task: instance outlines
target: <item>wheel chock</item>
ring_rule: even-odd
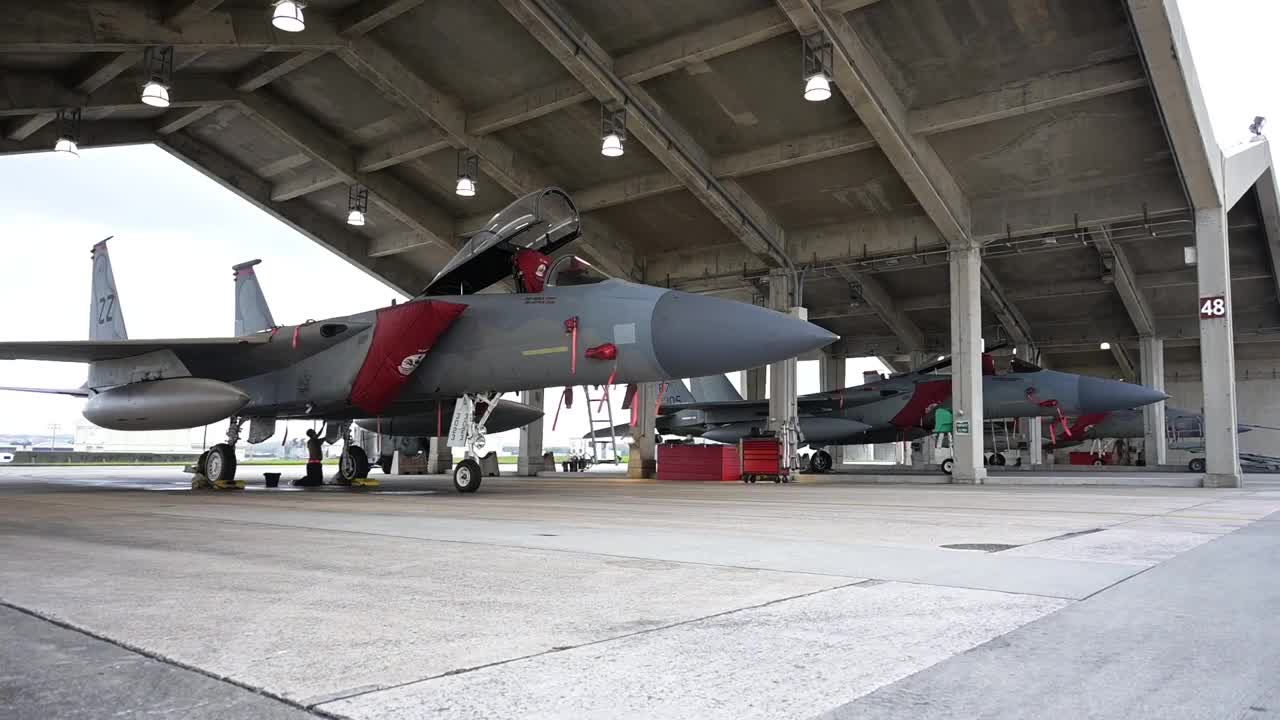
[[[220,480],[212,483],[212,488],[220,490],[236,490],[243,489],[247,486],[243,480]]]
[[[204,489],[214,489],[213,483],[202,473],[195,472],[192,476],[191,485],[191,489],[195,490]]]
[[[369,478],[357,478],[352,481],[350,485],[357,487],[371,487],[375,488],[380,486],[380,481]]]

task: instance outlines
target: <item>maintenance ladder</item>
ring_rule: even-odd
[[[600,386],[602,395],[592,399],[589,386],[582,386],[589,423],[590,435],[590,452],[594,464],[617,464],[621,461],[617,449],[618,445],[609,394],[609,385]],[[597,434],[597,428],[609,430],[607,436],[601,438]],[[592,406],[594,402],[599,404],[594,411]],[[603,408],[604,417],[597,417]]]

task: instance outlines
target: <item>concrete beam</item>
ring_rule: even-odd
[[[171,110],[164,113],[155,123],[156,132],[161,135],[172,134],[222,108],[223,104],[208,104],[191,108]]]
[[[949,244],[961,246],[971,244],[969,207],[958,184],[927,141],[911,132],[906,108],[879,66],[866,44],[844,15],[823,6],[821,0],[777,0],[800,32],[821,30],[833,46],[833,66],[834,82]]]
[[[1220,151],[1214,136],[1176,0],[1125,0],[1135,35],[1191,206],[1197,210],[1221,206],[1223,194]]]
[[[223,4],[224,0],[175,0],[171,5],[169,12],[166,18],[166,23],[172,27],[180,29],[203,18]]]
[[[95,92],[141,61],[144,52],[133,50],[109,55],[104,59],[98,60],[74,85],[73,90],[77,93],[85,95]],[[56,112],[43,112],[16,123],[5,133],[10,139],[22,140],[56,119]],[[9,87],[11,81],[6,72],[6,80],[0,81],[10,93],[14,88]],[[45,81],[41,81],[32,76],[27,76],[27,82],[33,82],[43,85]],[[49,79],[47,83],[54,84],[57,80]],[[49,92],[46,85],[44,92]]]
[[[273,202],[270,197],[271,184],[221,153],[184,132],[178,132],[162,139],[156,144],[230,190],[337,255],[349,263],[402,294],[412,296],[429,282],[430,278],[405,263],[367,257],[368,243],[365,238],[350,230],[339,218],[315,209],[301,201]]]
[[[374,238],[369,242],[368,256],[374,258],[385,257],[398,254],[419,248],[431,245],[432,241],[428,238],[420,234],[409,232]]]
[[[893,300],[880,282],[868,273],[856,271],[849,266],[840,265],[835,268],[837,273],[841,275],[851,286],[855,286],[860,296],[882,321],[899,339],[904,347],[911,351],[919,351],[924,349],[924,336],[919,328]]]
[[[1110,231],[1104,226],[1091,236],[1100,255],[1105,269],[1109,272],[1109,276],[1127,311],[1136,332],[1141,336],[1155,335],[1154,315],[1139,285],[1135,274],[1123,248],[1112,240]]]
[[[952,100],[908,113],[908,130],[915,135],[931,135],[1027,114],[1144,87],[1147,83],[1141,63],[1134,57],[1118,60],[1028,79],[980,95]]]
[[[339,24],[341,35],[354,36],[366,34],[386,23],[422,5],[426,0],[363,0],[344,13]]]
[[[1123,378],[1131,382],[1138,379],[1138,371],[1128,351],[1122,343],[1111,343],[1111,351]]]
[[[627,82],[641,82],[673,72],[693,62],[703,62],[789,32],[791,27],[785,16],[776,9],[770,8],[672,37],[618,58],[614,70]],[[566,81],[540,88],[478,112],[468,118],[468,130],[478,134],[487,134],[590,100],[592,95],[577,81]]]
[[[255,91],[296,70],[310,63],[324,55],[322,51],[309,50],[296,53],[276,53],[263,57],[241,73],[235,84],[236,91],[244,92]]]
[[[539,168],[498,138],[474,135],[467,130],[465,112],[460,101],[432,85],[370,37],[356,37],[338,54],[348,65],[385,94],[442,129],[452,144],[468,148],[478,156],[482,170],[510,192],[518,196],[557,184]],[[578,244],[591,261],[612,276],[635,277],[634,250],[619,232],[598,221]]]
[[[357,170],[354,153],[345,143],[267,92],[239,94],[239,105],[246,114],[277,135],[297,146],[319,164],[348,184],[361,184],[369,189],[372,200],[410,228],[430,238],[442,248],[453,251],[460,247],[454,235],[452,218],[447,213],[431,204],[419,193],[392,176],[385,174],[363,173]]]
[[[450,147],[449,138],[445,133],[435,128],[427,128],[409,133],[382,143],[360,153],[357,163],[359,169],[366,172],[371,172],[388,168]]]
[[[980,274],[980,284],[982,297],[992,309],[1011,342],[1021,346],[1037,346],[1033,339],[1030,325],[1018,310],[1004,289],[1002,284],[986,263],[981,263]]]
[[[1002,196],[976,199],[973,205],[973,235],[976,240],[984,243],[1005,238],[1069,230],[1081,227],[1116,223],[1144,219],[1144,209],[1147,217],[1154,219],[1173,214],[1185,216],[1188,207],[1185,195],[1168,178],[1157,175],[1143,175],[1127,178],[1117,178],[1092,186],[1024,195],[1007,194]]]
[[[113,110],[147,108],[141,101],[141,84],[133,78],[118,78],[88,92],[67,88],[50,75],[15,72],[6,72],[0,82],[5,91],[0,94],[0,117],[24,116],[55,112],[63,108],[77,107],[87,110]],[[235,94],[220,77],[204,75],[182,75],[175,79],[171,102],[171,108],[186,108],[231,101],[235,99]]]
[[[308,13],[306,30],[299,33],[277,31],[265,16],[266,8],[224,9],[214,10],[179,27],[166,23],[167,16],[157,3],[139,3],[128,0],[7,0],[5,4],[5,21],[0,27],[0,52],[25,53],[76,53],[140,51],[149,46],[171,46],[188,51],[204,51],[238,49],[271,52],[277,51],[332,50],[342,45],[342,39],[322,14]]]
[[[79,145],[82,150],[103,147],[152,143],[156,137],[155,131],[147,121],[127,120],[105,120],[99,122],[87,123],[81,128]],[[56,127],[46,127],[21,140],[13,140],[6,138],[0,138],[0,156],[52,151],[58,135]]]
[[[639,84],[626,82],[614,72],[615,61],[553,0],[500,0],[509,13],[531,33],[601,103],[627,107],[628,135],[637,139],[714,215],[732,231],[755,254],[773,267],[790,267],[782,229],[747,191],[734,181],[718,181],[711,170],[709,156]]]

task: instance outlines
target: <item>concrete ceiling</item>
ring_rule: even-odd
[[[305,33],[281,33],[270,27],[266,0],[10,0],[0,35],[0,153],[44,151],[53,145],[57,109],[83,106],[83,146],[154,142],[394,288],[416,293],[483,219],[518,195],[554,183],[575,193],[590,233],[579,250],[611,272],[647,282],[754,299],[767,269],[789,262],[803,270],[810,317],[842,335],[845,353],[892,355],[949,348],[947,246],[984,245],[987,339],[1031,340],[1058,366],[1121,368],[1099,341],[1132,346],[1146,323],[1176,347],[1196,340],[1196,270],[1183,264],[1183,247],[1193,243],[1189,209],[1215,182],[1214,162],[1187,149],[1195,115],[1194,69],[1189,80],[1159,56],[1180,34],[1178,20],[1150,0],[625,0],[311,0]],[[1236,333],[1254,345],[1280,329],[1275,236],[1253,190],[1229,213]],[[801,35],[820,30],[832,42],[835,95],[821,104],[801,98]],[[144,48],[172,45],[175,57],[174,107],[158,111],[137,102]],[[629,105],[627,153],[613,160],[598,153],[601,105]],[[468,200],[452,194],[459,152],[480,158],[479,195]],[[361,229],[344,225],[348,188],[359,182],[371,190],[370,222]]]

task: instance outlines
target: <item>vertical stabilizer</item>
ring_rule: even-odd
[[[89,340],[123,340],[128,338],[107,247],[108,237],[94,246],[92,250],[92,281]]]
[[[661,404],[675,404],[692,403],[697,401],[688,390],[685,384],[682,380],[670,380],[666,385],[666,389],[664,394],[660,401]]]
[[[262,260],[257,259],[233,266],[235,287],[235,335],[240,337],[276,327],[272,314],[268,306],[254,269]]]
[[[711,402],[742,401],[742,397],[725,374],[715,375],[695,378],[691,379],[692,393],[699,402]]]

